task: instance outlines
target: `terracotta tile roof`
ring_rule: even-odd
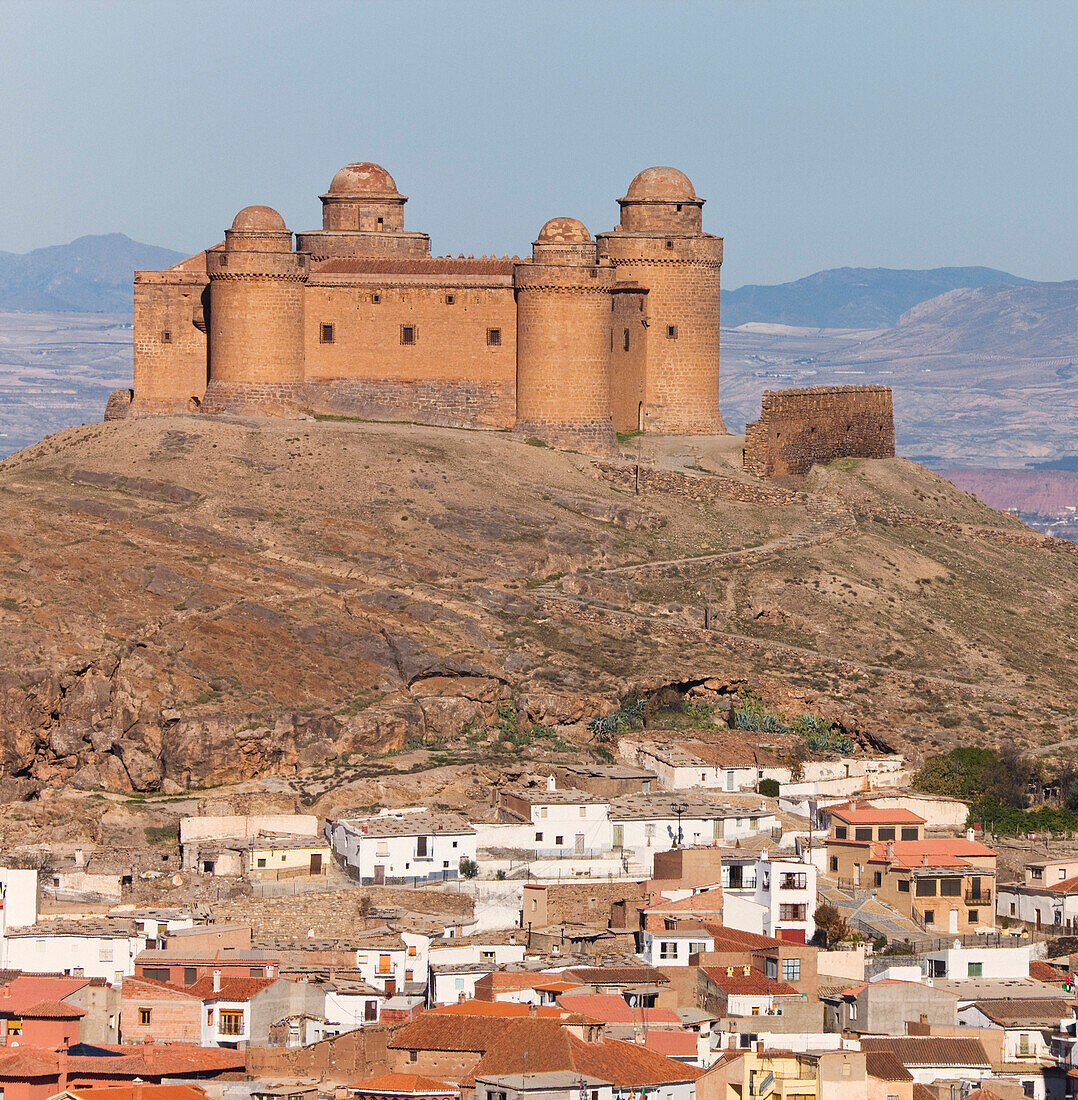
[[[970,866],[968,859],[996,857],[996,852],[978,841],[969,841],[964,838],[939,838],[920,841],[897,841],[891,843],[894,866],[914,868],[921,866],[943,867],[952,866]],[[882,861],[886,859],[888,844],[873,841],[871,859]]]
[[[937,1100],[935,1092],[926,1085],[919,1083],[915,1081],[913,1087],[912,1100]]]
[[[423,1013],[397,1031],[387,1045],[392,1049],[439,1051],[463,1051],[485,1053],[497,1040],[505,1029],[515,1022],[506,1017],[493,1018],[470,1014],[464,1015],[442,1013],[436,1009]],[[552,1038],[562,1030],[558,1022],[545,1018],[528,1021],[532,1026],[546,1029],[546,1035]]]
[[[115,1076],[159,1080],[163,1077],[214,1075],[223,1072],[245,1069],[245,1052],[223,1048],[206,1048],[190,1043],[172,1043],[137,1045],[92,1045],[80,1043],[69,1049],[69,1072],[72,1077]]]
[[[83,1100],[136,1100],[136,1095],[141,1096],[142,1100],[205,1100],[206,1095],[205,1091],[195,1086],[183,1084],[141,1084],[137,1094],[134,1086],[95,1086],[91,1088],[77,1088],[67,1090],[70,1094]]]
[[[646,1034],[643,1045],[648,1049],[652,1050],[669,1058],[691,1058],[697,1056],[697,1036],[694,1032],[667,1030],[653,1030]]]
[[[565,973],[587,985],[599,985],[640,984],[652,985],[669,983],[669,978],[659,969],[645,965],[635,966],[584,967],[575,967],[568,969]]]
[[[877,1079],[887,1081],[912,1081],[913,1077],[892,1051],[887,1050],[866,1051],[865,1057],[867,1074]]]
[[[686,898],[675,900],[666,899],[645,908],[648,913],[685,913],[722,912],[723,906],[723,895],[720,887],[699,892]]]
[[[1070,1016],[1069,1006],[1070,1002],[1062,998],[1009,998],[978,1000],[974,1002],[977,1008],[995,1024],[1000,1027],[1056,1027],[1061,1020]]]
[[[349,1087],[356,1092],[400,1095],[404,1096],[459,1095],[460,1087],[426,1075],[403,1073],[385,1073],[357,1082]]]
[[[925,824],[925,819],[912,811],[902,808],[889,809],[877,807],[867,804],[847,804],[831,806],[827,812],[832,816],[850,824],[859,825],[879,824],[883,825],[896,824]]]
[[[58,1077],[58,1058],[56,1053],[29,1047],[7,1048],[0,1048],[0,1081],[19,1080],[29,1078],[47,1078]]]
[[[565,1010],[583,1015],[605,1023],[620,1024],[644,1023],[651,1026],[668,1025],[679,1029],[682,1021],[673,1010],[666,1008],[633,1008],[618,994],[562,994],[558,1002]]]
[[[860,1040],[864,1052],[888,1050],[905,1066],[990,1066],[990,1061],[980,1040],[961,1037],[934,1037],[865,1037]]]
[[[214,980],[212,976],[204,977],[189,985],[182,986],[147,978],[126,978],[122,988],[129,986],[142,986],[148,990],[165,992],[202,1001],[247,1001],[251,996],[282,979],[272,978],[234,977],[227,974],[221,974],[218,991],[213,988]]]
[[[514,261],[495,258],[481,259],[465,259],[446,257],[433,257],[418,259],[358,259],[340,258],[313,264],[313,274],[459,275],[497,275],[512,276],[514,272]]]
[[[22,1014],[23,1019],[62,1020],[71,1020],[80,1019],[87,1014],[82,1010],[72,1005],[58,1001],[43,1001],[25,1008]]]
[[[170,999],[176,999],[199,1000],[189,992],[189,987],[181,987],[157,980],[139,977],[127,976],[121,986],[121,998],[126,999],[141,996],[166,997]]]
[[[1067,973],[1041,960],[1031,959],[1029,966],[1029,977],[1033,980],[1052,983],[1060,983],[1068,980]]]
[[[783,996],[800,996],[799,991],[791,984],[769,978],[761,971],[755,968],[749,968],[749,973],[745,975],[743,967],[733,967],[705,966],[700,968],[711,982],[728,995]]]
[[[491,1002],[472,999],[462,1002],[429,1009],[427,1015],[455,1015],[497,1017],[509,1019],[525,1017],[564,1020],[570,1015],[567,1011],[551,1005],[533,1005],[511,1002]]]
[[[1078,877],[1072,877],[1048,886],[1044,888],[1051,892],[1070,893],[1078,892]]]
[[[783,942],[768,936],[764,935],[727,927],[711,927],[710,930],[714,936],[716,952],[734,950],[744,951],[760,948],[774,948],[783,946]]]

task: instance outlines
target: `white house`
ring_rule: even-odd
[[[1030,975],[1030,963],[1034,950],[1032,945],[1012,947],[995,947],[986,945],[974,947],[955,947],[929,952],[924,957],[924,977],[947,979],[954,981],[980,979],[992,981],[1018,979],[1027,980]]]
[[[382,991],[388,998],[398,992],[409,992],[408,987],[425,986],[428,966],[427,955],[430,938],[420,933],[387,931],[361,935],[358,939],[356,951],[356,967],[363,982]]]
[[[731,792],[753,791],[762,779],[772,779],[781,782],[790,780],[790,772],[773,757],[746,746],[739,748],[724,747],[691,740],[657,742],[622,739],[618,750],[626,760],[634,765],[654,772],[661,786],[667,790],[685,790],[697,788]]]
[[[760,909],[761,928],[755,928],[755,918],[745,931],[756,931],[775,938],[808,942],[815,933],[814,915],[817,905],[817,869],[813,864],[792,858],[781,858],[767,853],[739,855],[736,849],[723,851],[722,872],[722,887],[729,910],[725,915],[725,922],[732,927],[742,927],[736,922],[740,909],[735,905],[728,905],[735,898],[751,902]]]
[[[1027,882],[997,885],[997,916],[1029,923],[1037,928],[1052,927],[1071,933],[1078,929],[1078,875],[1061,880],[1045,874],[1043,866],[1033,869],[1040,872],[1042,881],[1030,880],[1030,867],[1026,870]]]
[[[1006,1063],[1035,1062],[1053,1062],[1052,1037],[1071,1008],[1067,999],[1059,998],[1019,998],[977,1000],[958,1009],[959,1025],[980,1028],[998,1028],[1005,1031],[1002,1052],[1002,1061]]]
[[[4,942],[4,967],[32,972],[58,972],[76,977],[101,978],[118,986],[125,976],[134,975],[134,960],[147,946],[147,939],[130,923],[104,920],[86,921],[65,921],[55,920],[5,931]]]
[[[690,925],[672,929],[646,930],[642,933],[642,956],[649,965],[657,967],[680,966],[688,966],[692,955],[714,950],[714,937],[698,922],[684,922]]]
[[[376,988],[364,982],[353,981],[333,977],[325,985],[325,1005],[326,1035],[336,1035],[378,1022],[384,997]]]
[[[550,775],[544,788],[513,789],[499,792],[498,806],[515,820],[531,824],[532,834],[528,848],[534,851],[535,858],[592,857],[610,853],[612,846],[608,799],[571,788],[558,789],[554,777]]]
[[[24,928],[35,924],[37,920],[38,873],[36,869],[0,868],[0,935],[6,934],[8,929]]]
[[[325,833],[334,851],[364,885],[393,883],[410,884],[457,879],[462,859],[476,860],[476,833],[464,817],[448,814],[432,814],[425,810],[381,812],[376,816],[327,819]]]
[[[736,801],[698,794],[680,795],[666,793],[657,795],[627,795],[610,800],[610,818],[613,844],[616,851],[631,853],[633,859],[650,870],[655,852],[668,850],[675,847],[710,846],[773,831],[776,824],[775,812],[761,800],[752,798]]]

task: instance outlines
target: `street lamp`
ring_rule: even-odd
[[[681,848],[683,837],[681,821],[682,815],[688,808],[687,804],[678,802],[672,805],[672,810],[676,813],[678,822],[677,837],[677,846]]]

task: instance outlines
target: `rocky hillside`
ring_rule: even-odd
[[[1078,548],[1044,539],[909,461],[844,462],[790,488],[761,484],[737,469],[738,439],[637,440],[644,466],[640,495],[634,467],[520,444],[501,434],[342,422],[231,422],[178,418],[71,428],[0,462],[0,794],[16,799],[62,783],[84,790],[180,790],[370,758],[419,737],[447,738],[497,722],[512,702],[524,727],[541,722],[572,743],[587,743],[586,721],[629,695],[708,684],[719,694],[749,680],[780,706],[815,711],[914,753],[959,737],[1059,742],[1071,730],[1078,689],[1073,655],[1078,627]],[[715,629],[701,628],[710,601]]]

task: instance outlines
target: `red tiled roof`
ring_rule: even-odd
[[[426,1075],[403,1073],[385,1073],[361,1081],[349,1087],[353,1090],[362,1093],[392,1094],[406,1096],[459,1095],[460,1087]]]
[[[652,985],[669,983],[669,978],[658,969],[647,965],[633,966],[585,967],[574,967],[564,972],[587,985],[620,985],[641,984]]]
[[[762,948],[774,948],[782,946],[785,942],[768,936],[723,926],[708,926],[714,937],[716,952],[734,950],[741,951]]]
[[[791,984],[769,978],[761,971],[752,967],[746,975],[743,967],[724,968],[719,966],[705,966],[700,969],[719,989],[729,995],[786,996],[799,996],[799,991]]]
[[[912,1081],[913,1077],[891,1050],[874,1050],[865,1052],[866,1070],[868,1075],[877,1079],[891,1082],[898,1081]]]
[[[723,897],[721,889],[716,888],[703,891],[677,901],[665,899],[645,908],[648,913],[680,913],[721,912],[723,908]]]
[[[58,1057],[55,1052],[29,1047],[0,1047],[0,1081],[22,1080],[28,1078],[58,1078]]]
[[[141,1096],[143,1100],[205,1100],[206,1095],[205,1091],[195,1086],[183,1084],[141,1084],[137,1094],[134,1086],[93,1086],[89,1088],[81,1088],[69,1089],[70,1094],[83,1100],[135,1100],[136,1096]]]
[[[183,989],[201,1000],[245,1001],[257,993],[281,979],[274,978],[232,977],[222,973],[219,980],[219,990],[214,990],[214,980],[212,976],[203,977]]]
[[[650,1026],[669,1025],[680,1028],[681,1020],[673,1010],[666,1008],[633,1008],[618,994],[580,994],[563,994],[559,999],[559,1004],[568,1011],[581,1014],[606,1023],[621,1024],[643,1023]]]
[[[72,1020],[79,1019],[86,1015],[84,1011],[72,1005],[58,1001],[42,1001],[23,1010],[22,1019],[61,1020]]]
[[[492,991],[496,994],[500,991],[506,991],[528,989],[538,989],[558,992],[581,987],[585,984],[579,981],[567,980],[560,975],[541,974],[530,971],[495,971],[489,975]]]
[[[697,1036],[694,1032],[667,1030],[654,1030],[647,1033],[644,1040],[645,1047],[669,1058],[680,1058],[695,1057],[697,1053]]]
[[[1051,892],[1070,893],[1078,892],[1078,877],[1072,877],[1048,886],[1044,888]]]
[[[940,838],[920,841],[897,841],[891,843],[894,866],[914,868],[921,866],[945,867],[950,866],[970,866],[968,859],[994,857],[997,853],[978,841],[969,841],[964,838]],[[873,841],[871,859],[881,861],[886,859],[888,844]]]
[[[923,1037],[866,1037],[861,1038],[862,1050],[866,1052],[888,1050],[905,1066],[946,1066],[951,1067],[988,1066],[990,1061],[980,1040],[962,1037],[939,1036]]]
[[[925,819],[912,811],[902,808],[888,809],[867,804],[847,803],[830,807],[827,811],[830,815],[850,824],[858,825],[925,824]]]
[[[1042,960],[1031,959],[1029,965],[1029,979],[1052,983],[1060,983],[1068,980],[1068,975],[1063,971]]]
[[[490,1002],[475,999],[429,1009],[427,1015],[455,1015],[515,1018],[525,1017],[551,1019],[564,1019],[569,1015],[566,1011],[551,1005],[533,1005],[511,1002]]]

